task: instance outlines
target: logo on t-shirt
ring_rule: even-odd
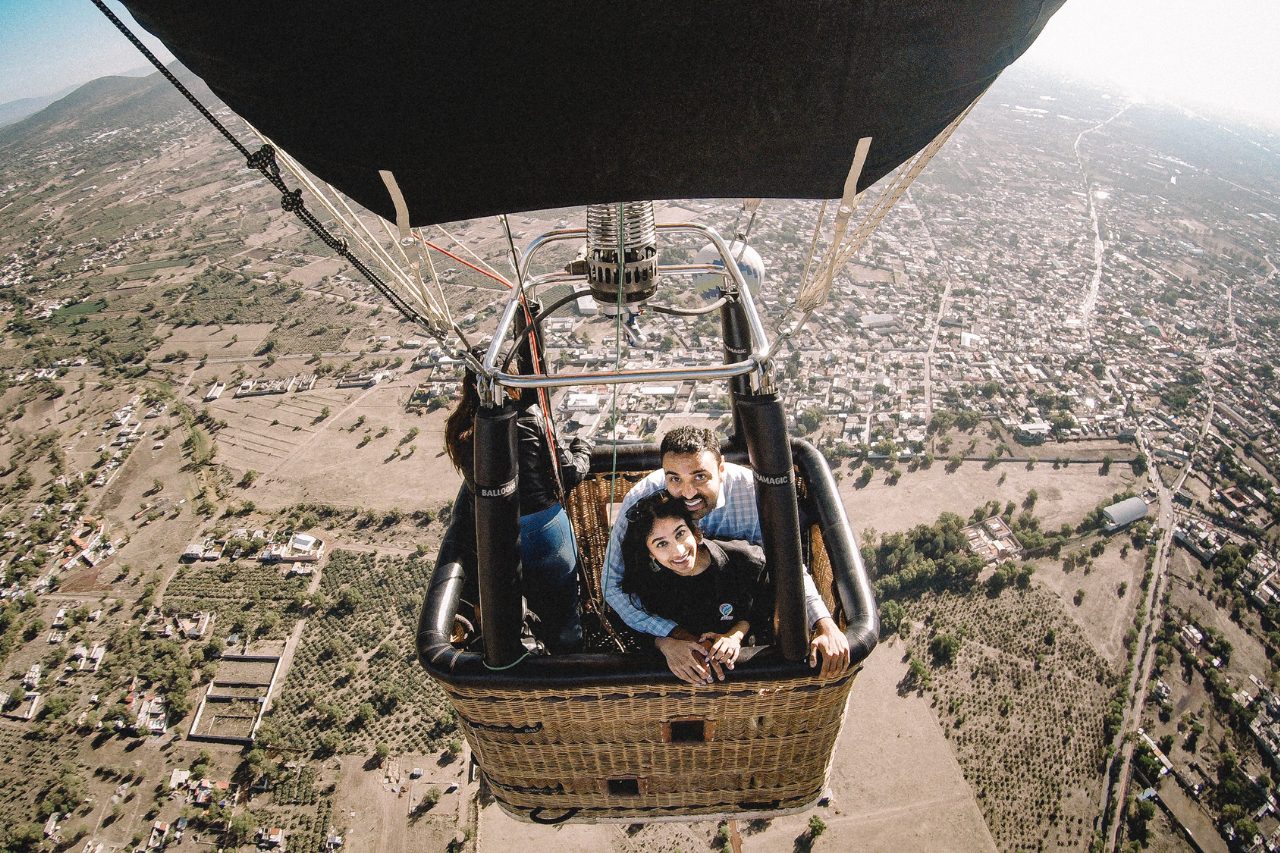
[[[719,607],[719,611],[721,615],[722,621],[731,619],[733,615],[733,605],[727,602],[721,604]]]

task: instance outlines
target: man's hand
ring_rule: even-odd
[[[840,675],[848,668],[850,659],[850,650],[847,639],[831,617],[818,620],[810,646],[808,661],[811,668],[817,667],[819,663],[819,653],[821,653],[821,667],[820,676],[825,677],[832,677]]]
[[[706,649],[696,640],[680,639],[674,636],[656,638],[655,645],[663,654],[670,670],[676,677],[689,684],[696,685],[710,684],[716,678],[723,680],[724,676],[720,664],[715,661],[708,661]]]

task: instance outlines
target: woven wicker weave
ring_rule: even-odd
[[[673,809],[688,815],[781,810],[805,806],[820,795],[853,675],[831,680],[807,677],[785,682],[729,681],[699,688],[670,683],[569,690],[488,690],[445,686],[459,715],[459,721],[491,787],[509,810],[577,811],[577,818],[642,818]],[[691,729],[702,741],[671,742],[671,722],[695,721]],[[635,779],[634,787],[618,784]]]

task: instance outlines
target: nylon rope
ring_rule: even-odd
[[[797,297],[786,310],[779,322],[780,331],[769,353],[774,356],[782,345],[805,325],[812,314],[828,298],[836,270],[845,266],[864,245],[921,172],[978,103],[984,91],[952,120],[932,141],[896,171],[892,179],[860,221],[846,241],[833,240],[827,249],[825,259],[810,277],[808,268]],[[805,313],[788,328],[787,319],[798,308]],[[826,208],[814,229],[821,229]],[[816,247],[817,238],[816,233],[813,242]]]
[[[620,201],[617,205],[618,266],[617,283],[617,292],[615,304],[615,356],[614,371],[620,373],[622,353],[622,326],[623,294],[625,267],[625,240],[624,217],[625,205]],[[611,508],[616,505],[618,470],[617,409],[618,386],[614,385],[611,392],[610,413],[611,446],[612,450],[610,478],[609,504]],[[603,575],[601,581],[601,594],[603,598]]]
[[[414,280],[394,259],[337,190],[327,183],[321,188],[292,156],[275,146],[273,142],[251,124],[250,129],[265,144],[276,148],[278,158],[294,177],[302,183],[334,219],[339,222],[347,233],[373,257],[390,277],[398,281],[407,294],[420,306],[437,326],[435,337],[443,343],[444,334],[439,327],[448,328],[454,324],[442,291],[439,295],[439,302],[426,288],[419,275]],[[392,239],[407,267],[413,268],[399,243]],[[387,228],[386,220],[379,217],[379,221]]]

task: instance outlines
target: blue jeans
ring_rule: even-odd
[[[578,593],[576,540],[567,514],[561,504],[557,503],[541,511],[520,518],[520,547],[525,597],[529,607],[541,620],[541,630],[535,633],[553,653],[570,653],[580,648],[582,641],[581,605]]]

